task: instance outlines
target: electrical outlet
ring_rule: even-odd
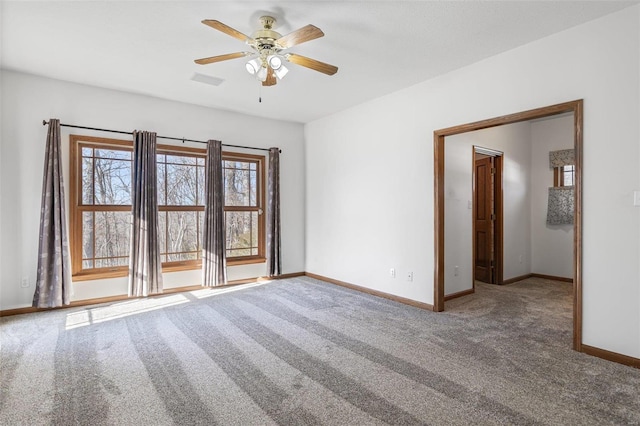
[[[459,274],[459,266],[454,266],[454,276],[458,276]]]
[[[407,281],[413,281],[413,272],[408,272],[407,275]]]
[[[22,277],[20,286],[22,287],[20,288],[28,288],[29,286],[29,281],[28,277]]]
[[[390,268],[389,273],[392,278],[395,278],[396,277],[396,273],[395,268]]]

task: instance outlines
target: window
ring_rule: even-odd
[[[76,280],[122,276],[127,275],[130,243],[131,206],[132,144],[127,141],[71,135],[71,188],[70,199],[72,274]],[[204,204],[205,150],[162,145],[158,145],[157,162],[158,219],[160,251],[164,271],[201,268],[201,256]],[[227,260],[229,265],[264,262],[264,216],[261,208],[264,204],[264,156],[232,153],[223,153]]]
[[[564,165],[566,166],[554,167],[554,186],[557,187],[570,186],[574,186],[575,176],[575,165]]]
[[[205,158],[203,154],[179,152],[168,152],[158,149],[157,159],[158,193],[158,237],[160,245],[159,251],[164,268],[168,267],[192,265],[198,267],[201,255],[201,235],[203,227],[204,207],[204,194]]]
[[[264,217],[261,207],[264,203],[259,189],[260,177],[260,172],[263,168],[260,159],[265,157],[245,156],[236,155],[223,155],[224,161],[223,166],[225,195],[226,251],[227,258],[250,259],[254,257],[264,257],[263,248],[263,234],[258,230],[264,227]]]

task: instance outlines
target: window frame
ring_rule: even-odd
[[[565,185],[565,173],[571,173],[573,177],[573,183],[575,183],[575,165],[570,165],[568,166],[562,166],[554,167],[554,187],[575,186],[573,185]],[[566,171],[564,167],[572,167],[572,171]]]
[[[110,146],[114,149],[119,149],[132,152],[132,143],[128,141],[76,135],[70,135],[70,189],[69,193],[70,229],[70,249],[72,276],[75,281],[91,279],[120,277],[128,275],[128,266],[118,266],[107,268],[98,268],[84,269],[82,265],[83,258],[82,254],[83,244],[82,236],[83,226],[82,220],[84,211],[110,211],[131,212],[131,205],[82,205],[82,183],[78,180],[82,179],[82,146],[86,145],[103,146]]]
[[[71,134],[69,138],[70,144],[69,224],[71,267],[73,280],[78,281],[122,277],[128,275],[128,266],[121,266],[102,268],[82,269],[82,238],[83,226],[82,219],[84,211],[131,211],[131,205],[83,205],[81,196],[82,184],[82,153],[81,146],[93,145],[107,149],[111,148],[132,151],[132,141]],[[239,211],[258,211],[258,255],[231,257],[227,259],[227,265],[231,266],[266,262],[265,250],[266,230],[266,214],[264,210],[266,195],[266,161],[265,156],[252,154],[222,151],[222,160],[253,162],[257,164],[257,207],[238,206],[231,209]],[[159,144],[157,146],[158,154],[181,155],[200,157],[205,158],[206,167],[206,149]],[[171,272],[198,269],[202,267],[201,252],[198,259],[166,262],[162,262],[162,272]],[[168,206],[159,204],[158,208],[159,212],[168,211],[204,211],[204,205],[198,206]],[[225,205],[225,213],[229,209]]]
[[[206,166],[206,150],[189,147],[182,147],[169,145],[157,144],[157,155],[178,155],[188,157],[201,158],[205,160],[205,168]],[[201,267],[201,252],[199,252],[196,259],[171,261],[162,262],[162,271],[167,272],[196,269]],[[193,211],[204,214],[204,203],[200,205],[187,206],[177,205],[160,204],[160,199],[158,199],[158,213],[167,212]],[[201,234],[202,230],[199,230],[198,241],[201,242]],[[164,227],[168,228],[169,223],[168,216]],[[165,228],[165,244],[167,244],[166,234],[168,235]],[[164,253],[159,249],[161,256],[169,254]],[[199,221],[196,219],[196,226],[199,227]],[[168,180],[165,178],[165,189]],[[160,218],[157,223],[160,224]]]
[[[254,211],[258,212],[258,255],[227,257],[227,265],[236,265],[266,262],[265,246],[266,236],[266,213],[265,209],[266,191],[266,183],[265,156],[242,153],[230,152],[223,151],[222,156],[223,161],[230,161],[253,162],[257,164],[257,198],[256,196],[257,206],[224,206],[225,215],[227,211]]]

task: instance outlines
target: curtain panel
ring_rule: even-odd
[[[222,145],[220,141],[209,140],[207,144],[207,156],[205,164],[205,205],[202,244],[202,285],[208,287],[226,284],[227,280],[226,261],[225,236],[224,199],[223,174]]]
[[[552,225],[558,225],[573,224],[574,220],[574,187],[550,187],[549,190],[547,220],[547,224]]]
[[[276,276],[282,274],[281,259],[281,234],[280,211],[280,179],[279,148],[270,148],[269,153],[268,188],[267,211],[267,218],[268,222],[267,229],[267,270],[268,276]]]
[[[32,307],[47,308],[69,305],[72,293],[66,220],[64,188],[61,159],[61,150],[60,123],[58,119],[50,119],[46,141],[40,217],[38,257],[36,284]]]
[[[158,234],[157,168],[156,163],[156,133],[143,131],[133,131],[132,180],[132,220],[130,244],[129,277],[128,296],[145,296],[155,293],[161,293],[163,289]]]

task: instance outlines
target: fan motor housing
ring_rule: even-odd
[[[272,29],[273,23],[275,25],[276,19],[270,16],[262,16],[260,19],[261,24],[263,25],[263,29],[258,30],[252,34],[252,38],[255,40],[258,50],[269,49],[273,49],[276,45],[276,41],[283,36]]]
[[[267,47],[275,47],[276,43],[276,40],[282,36],[280,34],[274,31],[270,30],[259,30],[252,35],[252,38],[256,41],[257,47],[261,49]]]

